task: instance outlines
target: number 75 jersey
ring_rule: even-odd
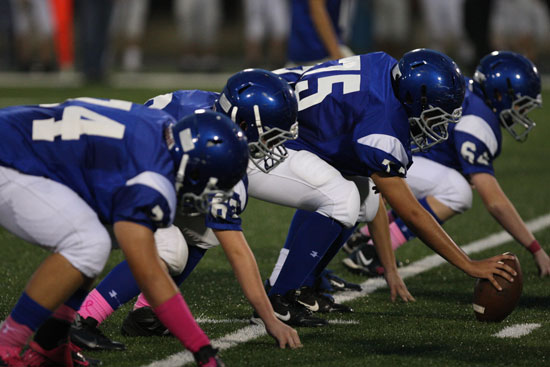
[[[17,106],[0,109],[0,165],[12,168],[26,174],[46,177],[67,186],[77,193],[98,215],[103,223],[113,223],[120,220],[136,222],[153,229],[168,225],[173,221],[176,205],[176,197],[174,185],[174,164],[164,138],[164,129],[175,120],[168,114],[126,101],[79,98],[59,104],[28,106]]]
[[[382,51],[318,64],[314,66],[283,69],[274,71],[293,85],[299,100],[298,107],[299,138],[285,143],[287,147],[297,150],[308,150],[325,160],[344,174],[351,175],[369,176],[375,172],[384,172],[393,176],[405,176],[407,168],[412,164],[410,145],[410,128],[406,111],[394,94],[391,82],[391,71],[397,61]]]

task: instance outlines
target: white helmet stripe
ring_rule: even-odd
[[[262,135],[263,134],[263,130],[262,125],[260,114],[259,107],[258,105],[254,105],[253,107],[256,125],[258,131],[258,135]]]

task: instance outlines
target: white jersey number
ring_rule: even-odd
[[[125,127],[124,125],[105,116],[81,106],[68,106],[63,111],[62,119],[55,122],[54,118],[33,121],[32,139],[36,140],[53,141],[58,135],[63,140],[79,140],[81,135],[87,135],[100,136],[117,139],[122,139],[124,135]],[[89,103],[125,110],[127,111],[131,109],[131,102],[112,100],[101,100],[90,98],[79,98],[78,100]],[[41,105],[44,107],[52,107],[57,105]]]
[[[325,72],[339,72],[339,74],[334,74],[327,76],[319,77],[317,81],[318,83],[317,92],[301,99],[300,98],[300,93],[309,89],[308,80],[298,82],[295,87],[295,90],[299,100],[298,106],[298,110],[301,111],[318,104],[322,102],[332,91],[334,84],[343,83],[343,94],[355,92],[360,90],[361,79],[361,75],[356,72],[360,70],[360,56],[353,56],[339,60],[340,64],[328,67],[308,71],[303,75],[308,75]]]
[[[473,142],[467,141],[462,144],[461,149],[461,156],[471,164],[475,163],[489,166],[489,157],[486,151],[482,154],[475,160],[476,145]]]

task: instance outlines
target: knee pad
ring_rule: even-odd
[[[182,273],[187,263],[189,252],[187,243],[182,233],[178,227],[173,225],[169,227],[160,229],[155,232],[154,236],[159,256],[166,264],[170,275],[178,275]]]
[[[379,209],[380,203],[379,193],[374,191],[374,182],[369,177],[368,182],[368,188],[369,190],[367,196],[363,201],[360,208],[359,213],[358,222],[371,222],[375,217]]]
[[[88,236],[83,235],[82,232],[76,232],[66,237],[62,243],[57,246],[56,252],[63,256],[77,269],[88,278],[96,278],[104,268],[109,256],[111,249],[111,240],[109,235],[105,229],[102,231],[96,232]]]

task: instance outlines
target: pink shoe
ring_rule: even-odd
[[[0,366],[13,367],[25,367],[26,365],[20,355],[22,349],[17,347],[7,346],[0,345]]]

